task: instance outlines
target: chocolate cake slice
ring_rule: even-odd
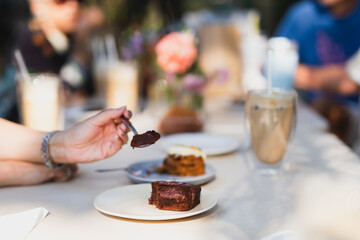
[[[190,210],[196,206],[200,203],[200,198],[201,188],[195,185],[177,182],[156,181],[151,183],[152,187],[152,191],[151,196],[149,199],[149,204],[154,205],[158,208],[162,210],[181,211],[186,211]]]

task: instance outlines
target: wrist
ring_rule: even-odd
[[[63,131],[61,131],[56,133],[50,138],[49,144],[50,154],[53,161],[57,163],[68,163],[68,161],[66,157],[65,144],[64,138]]]

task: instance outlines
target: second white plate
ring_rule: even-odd
[[[200,148],[203,151],[209,156],[214,155],[219,155],[228,153],[232,152],[236,150],[240,147],[240,142],[235,139],[228,137],[220,135],[216,135],[207,133],[184,133],[180,134],[176,134],[163,137],[159,140],[158,144],[162,150],[166,151],[168,147],[178,144],[183,145],[191,146]]]
[[[203,184],[211,180],[215,177],[215,170],[210,164],[205,164],[205,174],[200,175],[196,176],[184,176],[184,177],[173,175],[156,173],[155,168],[160,166],[164,160],[155,160],[151,161],[138,162],[130,165],[125,171],[128,178],[137,183],[149,183],[155,181],[175,181],[194,184],[199,185]]]
[[[138,185],[132,185],[115,188],[106,191],[100,194],[95,198],[94,203],[95,208],[101,212],[109,215],[126,218],[141,220],[166,220],[183,218],[199,214],[209,210],[217,204],[217,198],[215,194],[202,188],[200,198],[200,204],[188,211],[174,211],[160,210],[147,202],[151,194],[151,184],[140,184]]]

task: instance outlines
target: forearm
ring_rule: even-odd
[[[4,119],[0,119],[0,129],[1,133],[0,142],[0,161],[9,159],[27,161],[39,163],[42,162],[41,150],[41,146],[43,138],[45,134],[44,132],[35,131],[27,128],[18,124],[10,122]]]
[[[319,67],[311,67],[304,65],[299,65],[297,73],[295,79],[295,85],[297,88],[309,90],[319,90],[336,93],[344,95],[350,95],[355,93],[358,91],[358,87],[356,83],[348,76],[343,66],[341,65],[334,65]]]
[[[53,171],[47,168],[44,164],[33,163],[22,161],[8,160],[0,161],[0,187],[8,186],[27,185],[31,185],[40,184],[49,181],[53,180],[57,182],[61,182],[69,180],[73,177],[77,169],[76,165],[68,165],[63,169],[59,171]],[[68,174],[70,170],[71,174]]]
[[[10,161],[6,160],[4,161],[0,161],[0,187],[8,186],[25,185],[29,185],[38,184],[47,181],[51,179],[55,176],[55,172],[49,171],[44,165],[40,164],[26,162],[20,161]]]
[[[326,66],[313,70],[313,76],[312,80],[316,85],[317,88],[322,89],[328,92],[336,93],[344,95],[354,94],[358,89],[357,85],[347,74],[344,67],[340,65],[334,65],[332,66]]]
[[[80,163],[91,162],[106,158],[111,156],[121,149],[122,145],[127,143],[128,139],[127,132],[130,130],[122,123],[116,125],[115,120],[122,122],[119,117],[123,115],[129,119],[132,113],[123,107],[116,109],[107,109],[92,117],[84,121],[79,123],[64,131],[60,131],[54,134],[50,139],[48,145],[48,150],[53,161],[59,163]],[[0,161],[5,160],[9,160],[24,161],[38,163],[43,163],[41,151],[41,146],[46,133],[32,130],[15,123],[0,119],[0,130],[1,134],[0,141]]]
[[[13,185],[15,178],[16,173],[13,171],[16,171],[17,170],[12,167],[12,164],[7,161],[0,161],[0,187],[6,186]]]

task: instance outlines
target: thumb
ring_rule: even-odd
[[[107,123],[111,120],[118,118],[122,115],[123,115],[126,110],[126,106],[121,107],[116,109],[108,109],[104,110],[92,117],[88,119],[92,124],[97,125],[103,125]]]

